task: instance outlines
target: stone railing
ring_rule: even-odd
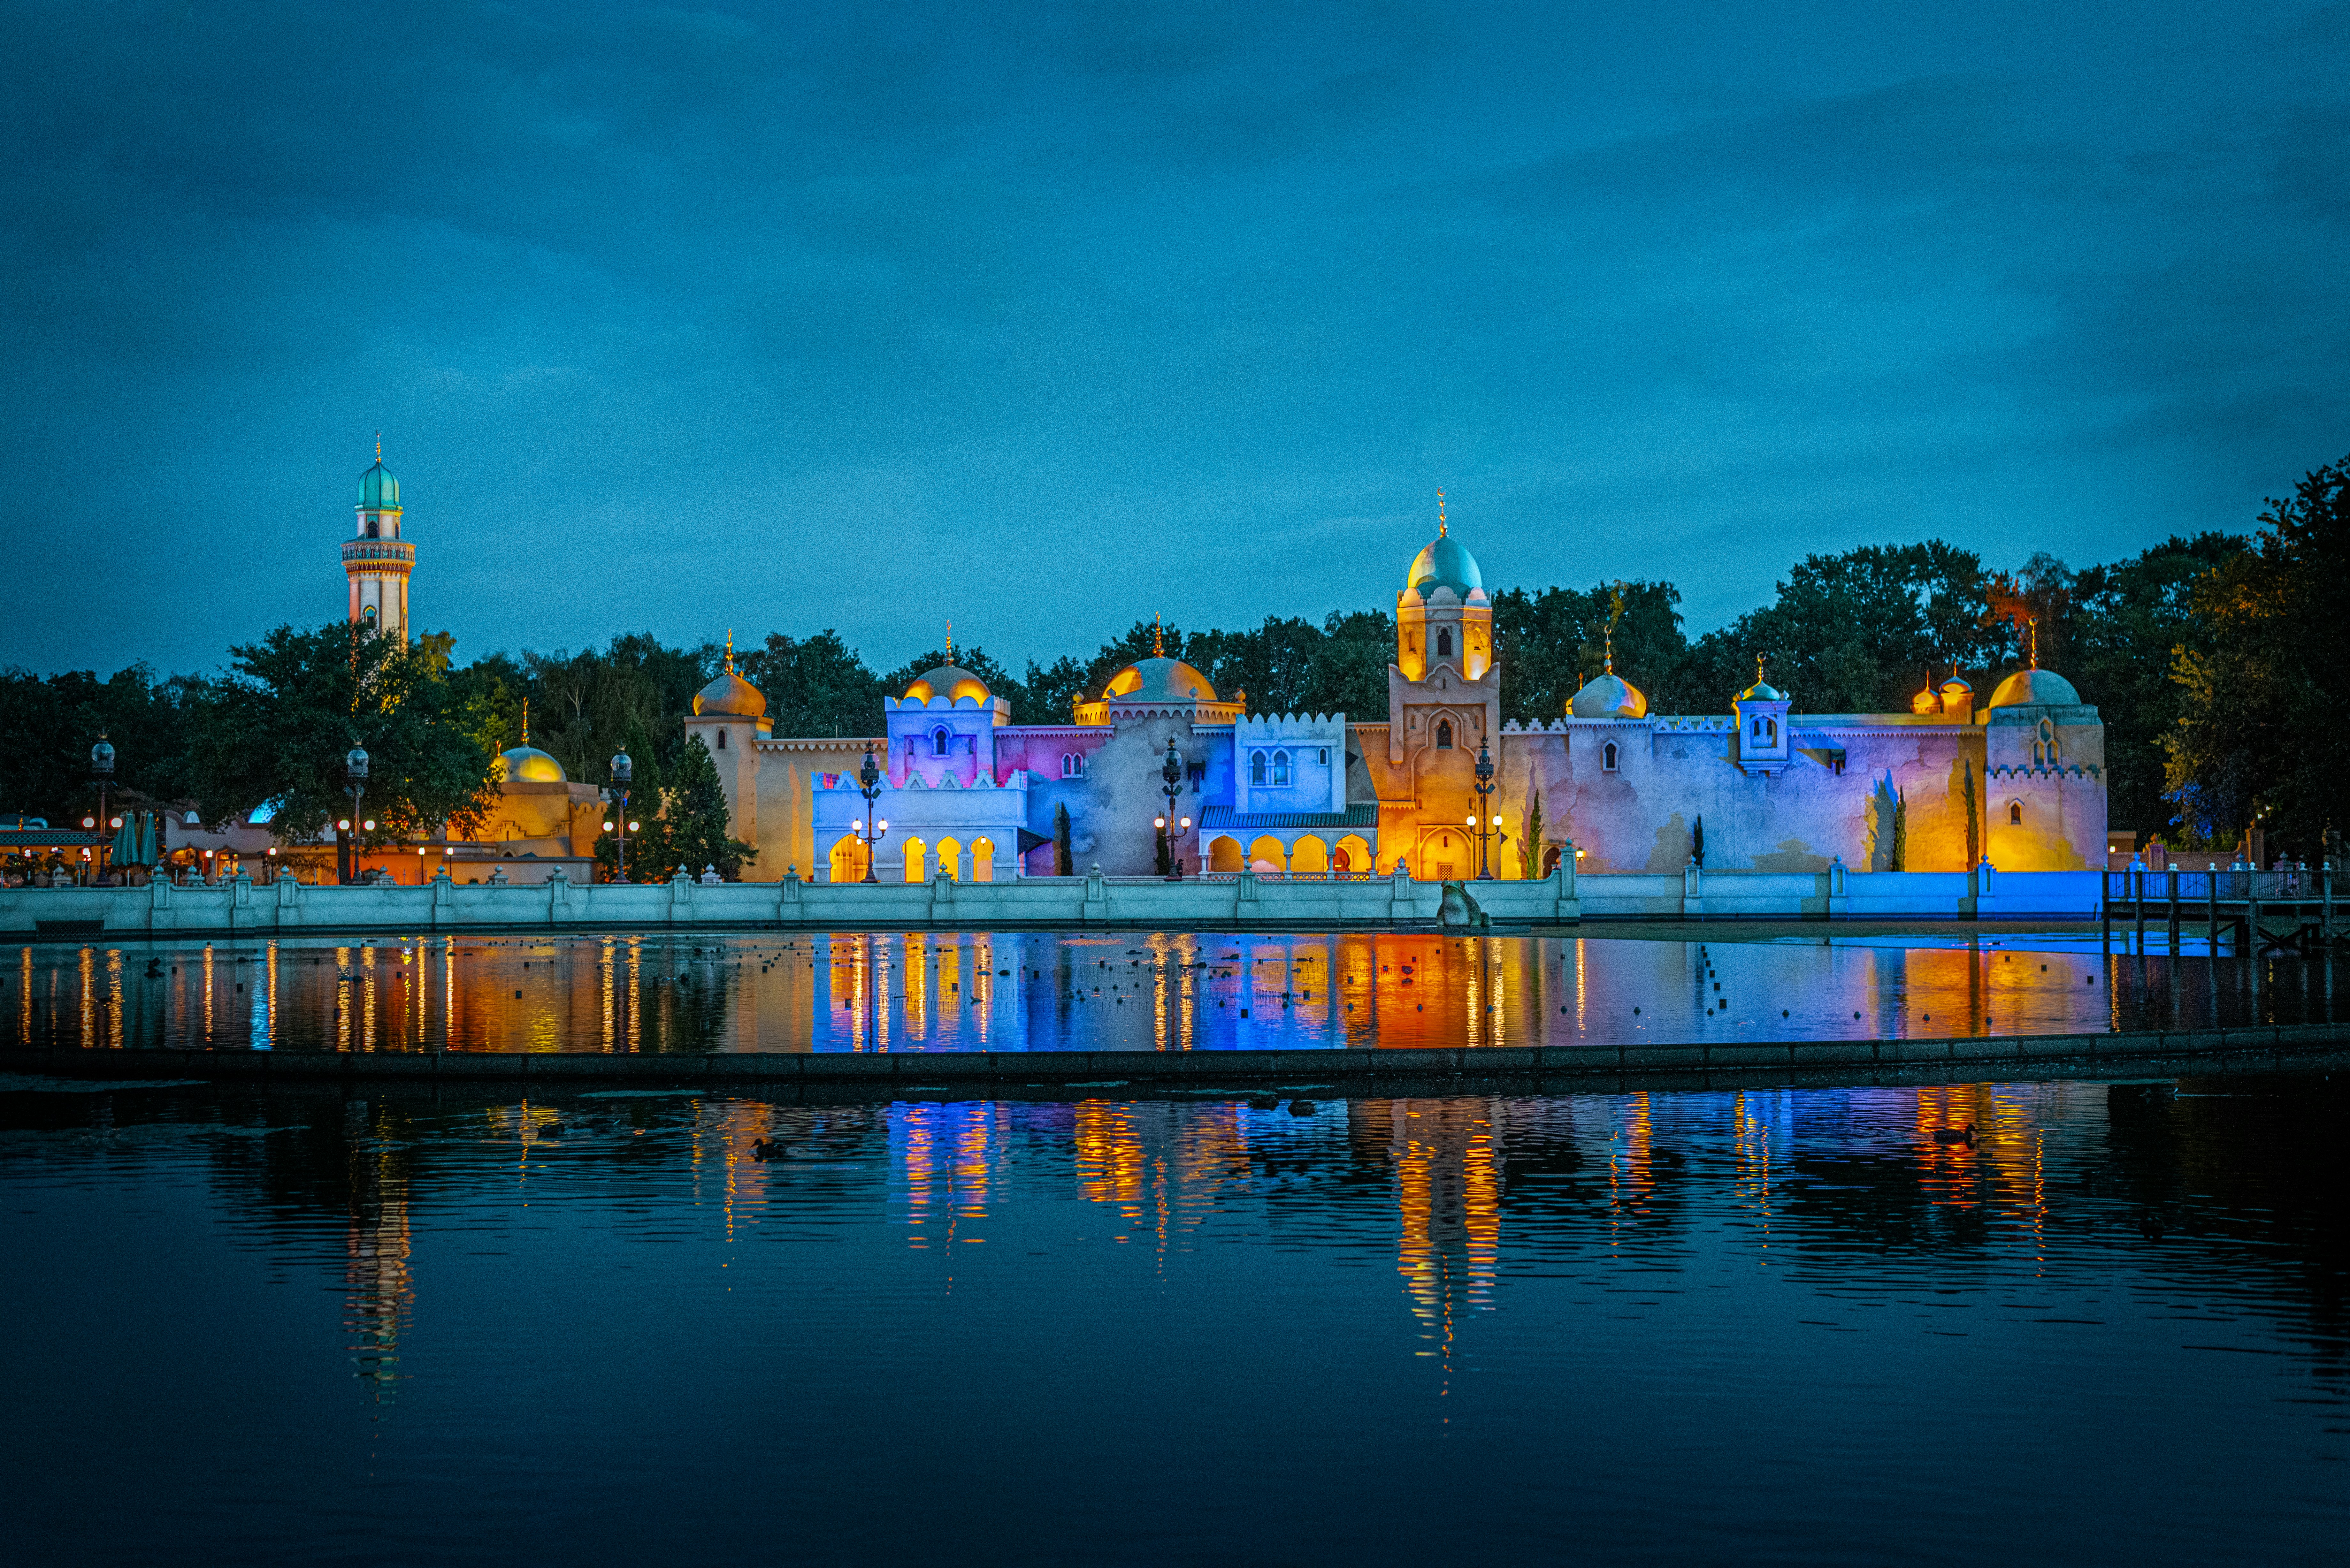
[[[542,885],[457,884],[444,875],[423,886],[325,887],[235,877],[215,885],[0,889],[0,935],[36,940],[174,933],[241,936],[535,929],[807,928],[1220,928],[1223,927],[1527,929],[1593,919],[2096,919],[2100,873],[1851,873],[1839,865],[1817,873],[1701,872],[1582,875],[1565,865],[1546,879],[1437,884],[1393,875],[1365,880],[1262,879],[1250,873],[1218,880],[1105,877],[1037,877],[962,885],[942,877],[922,884],[697,883],[681,877],[665,884],[577,884],[557,873]]]

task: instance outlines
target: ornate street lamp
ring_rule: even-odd
[[[108,843],[102,836],[107,818],[107,797],[112,783],[116,758],[115,751],[103,732],[90,751],[90,774],[99,794],[99,812],[90,826],[100,833],[99,844],[94,860],[95,874],[102,878]]]
[[[1479,755],[1474,769],[1475,780],[1474,788],[1480,802],[1479,813],[1469,820],[1477,835],[1479,854],[1478,879],[1492,879],[1487,846],[1489,829],[1486,824],[1487,807],[1495,790],[1493,767],[1487,741],[1481,738]],[[1492,826],[1498,827],[1501,819],[1495,815],[1492,820]]]
[[[1177,750],[1175,740],[1170,736],[1160,773],[1162,782],[1160,792],[1167,797],[1168,805],[1164,815],[1154,819],[1159,839],[1162,861],[1162,874],[1175,879],[1180,876],[1176,843],[1180,834],[1191,826],[1189,816],[1178,817],[1174,805],[1184,788],[1184,763]]]
[[[354,745],[345,758],[346,791],[354,802],[351,820],[341,825],[345,831],[338,836],[342,860],[342,881],[347,884],[351,880],[356,868],[356,857],[352,851],[348,827],[359,819],[369,773],[369,758],[362,747]]]
[[[881,788],[882,774],[872,746],[868,742],[858,774],[860,791],[867,804],[867,822],[865,833],[857,836],[865,846],[868,866],[861,880],[866,883],[879,883],[874,866],[876,846],[888,830],[886,819],[877,820],[874,814],[876,803]]]
[[[607,831],[615,831],[617,838],[617,879],[623,882],[628,880],[626,873],[626,836],[630,824],[627,821],[633,769],[632,761],[623,747],[610,760],[611,777],[620,804],[613,821],[606,824]]]

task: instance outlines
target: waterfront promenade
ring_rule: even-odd
[[[444,875],[419,886],[317,886],[233,877],[215,884],[0,890],[0,936],[41,940],[209,935],[357,934],[516,930],[1037,929],[1542,929],[1593,920],[1834,919],[1838,920],[2096,919],[2099,910],[2100,872],[1853,873],[1839,866],[1816,873],[1716,872],[1581,875],[1565,865],[1547,878],[1445,884],[1391,876],[1360,879],[1235,877],[1169,879],[1092,875],[961,884],[942,877],[917,884],[733,883],[581,884],[557,874],[538,885],[459,884]]]

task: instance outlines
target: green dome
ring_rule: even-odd
[[[397,479],[380,459],[364,473],[359,483],[359,507],[370,510],[395,510],[400,508]]]
[[[1482,590],[1482,573],[1473,557],[1459,541],[1452,540],[1447,533],[1422,549],[1416,556],[1408,574],[1407,587],[1427,597],[1439,587],[1449,587],[1464,600],[1472,590]]]

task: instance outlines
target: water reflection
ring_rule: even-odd
[[[2350,1460],[2350,1229],[2330,1164],[2350,1095],[2309,1077],[1650,1095],[1326,1100],[1303,1084],[1281,1096],[801,1105],[663,1091],[369,1099],[202,1088],[0,1094],[0,1176],[11,1191],[19,1336],[8,1447],[23,1549],[42,1557],[125,1482],[143,1502],[114,1525],[125,1556],[249,1561],[267,1542],[354,1532],[353,1545],[432,1521],[485,1555],[647,1545],[686,1478],[721,1496],[790,1474],[795,1539],[827,1555],[897,1540],[911,1501],[983,1455],[1001,1461],[962,1522],[1021,1531],[1024,1556],[1163,1555],[1170,1541],[1253,1540],[1253,1554],[1440,1551],[1458,1522],[1378,1501],[1434,1486],[1473,1514],[1488,1549],[1539,1550],[1569,1500],[1586,1551],[1624,1556],[1663,1518],[1761,1517],[1797,1505],[1845,1557],[1882,1556],[1926,1509],[1953,1554],[2086,1533],[2175,1557],[2277,1557],[2327,1551],[2350,1514],[2331,1468]],[[701,1545],[750,1551],[773,1521],[703,1510]],[[202,1324],[230,1360],[259,1353],[270,1374],[212,1378],[188,1349]],[[146,1393],[133,1434],[90,1380],[118,1375]],[[1133,1493],[1138,1447],[1152,1484],[1196,1500],[1172,1516]],[[531,1510],[553,1474],[595,1507]],[[1679,1454],[1704,1457],[1708,1503],[1693,1506]],[[223,1474],[283,1476],[265,1508]],[[1913,1464],[1921,1404],[1933,1408],[1934,1464]],[[364,1454],[337,1439],[354,1419],[372,1432]]]
[[[1555,1044],[1964,1035],[2334,1021],[2336,959],[2113,953],[2013,938],[1896,946],[1878,940],[1680,941],[1378,933],[1313,934],[899,932],[786,936],[432,939],[359,945],[288,941],[167,947],[20,946],[1,976],[0,1044],[354,1051],[920,1051]]]

